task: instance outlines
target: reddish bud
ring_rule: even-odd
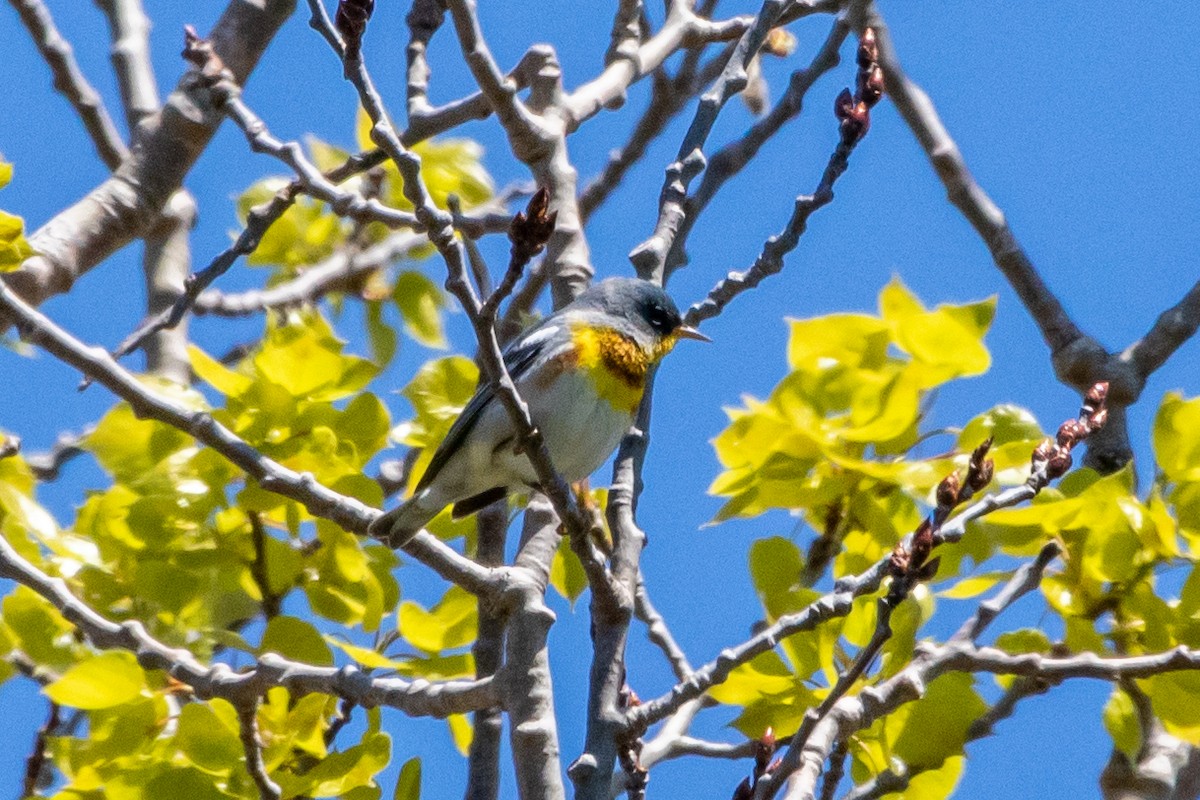
[[[991,459],[986,459],[982,464],[975,476],[975,479],[971,487],[973,491],[979,491],[986,487],[992,480],[994,473],[994,461]]]
[[[1048,478],[1052,480],[1060,477],[1066,473],[1072,466],[1073,460],[1069,450],[1062,448],[1056,448],[1046,463],[1046,473]]]
[[[772,728],[769,726],[762,736],[755,744],[755,763],[756,765],[755,774],[760,775],[765,771],[770,761],[776,750],[777,745],[775,736]]]
[[[556,223],[557,212],[549,212],[550,195],[546,188],[542,187],[531,197],[524,212],[518,212],[510,225],[509,236],[515,250],[519,249],[529,258],[540,252],[552,234]]]
[[[986,487],[991,480],[994,472],[994,463],[986,457],[993,443],[993,437],[989,437],[974,449],[971,455],[966,480],[966,484],[972,492],[977,492]]]
[[[910,561],[910,566],[918,566],[924,563],[928,557],[933,547],[933,532],[932,525],[929,519],[924,519],[914,534],[912,539]]]
[[[1103,381],[1095,384],[1088,390],[1085,396],[1085,404],[1093,408],[1097,409],[1103,406],[1106,400],[1109,387],[1109,382]]]
[[[1032,466],[1035,471],[1043,464],[1047,462],[1053,451],[1054,445],[1050,439],[1044,439],[1034,451],[1032,455]]]
[[[843,142],[849,145],[855,144],[865,136],[870,124],[869,111],[865,103],[856,102],[848,89],[844,89],[835,100],[835,114],[840,121],[840,131]]]
[[[361,40],[374,8],[374,0],[339,0],[335,16],[335,26],[343,38],[347,55],[357,55],[361,47]]]
[[[865,69],[875,63],[878,59],[878,51],[875,31],[871,28],[866,28],[861,36],[856,56],[856,59],[859,66]]]
[[[869,107],[876,105],[882,96],[885,90],[884,76],[881,67],[874,65],[869,69],[860,71],[858,75],[858,93],[861,100]]]
[[[1093,431],[1100,429],[1105,425],[1108,413],[1108,409],[1103,407],[1091,414],[1088,420],[1089,428]]]
[[[937,504],[940,508],[951,509],[958,504],[961,485],[958,472],[955,471],[945,477],[938,485],[936,495],[936,500]]]
[[[1056,437],[1057,444],[1061,447],[1069,448],[1072,447],[1087,436],[1087,430],[1084,424],[1075,419],[1071,419],[1063,423],[1058,430]]]
[[[932,559],[922,566],[918,571],[916,575],[917,580],[922,581],[929,581],[935,576],[940,566],[940,556]]]
[[[894,548],[889,559],[889,563],[891,574],[898,577],[904,575],[907,571],[910,561],[909,553],[898,543]]]

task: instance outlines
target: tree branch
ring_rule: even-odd
[[[787,90],[776,105],[740,138],[722,147],[711,159],[698,188],[684,203],[683,218],[666,260],[665,269],[668,274],[687,263],[686,243],[692,229],[710,201],[727,181],[736,176],[758,153],[762,146],[789,122],[801,113],[805,94],[820,77],[840,63],[839,51],[850,31],[848,12],[844,11],[838,15],[825,40],[806,68],[793,72],[789,79]]]
[[[51,577],[28,562],[5,540],[0,537],[0,578],[17,581],[46,599],[95,646],[102,649],[121,649],[133,652],[142,668],[160,670],[191,687],[200,700],[218,696],[241,708],[273,686],[283,686],[294,694],[319,693],[341,696],[366,707],[391,706],[413,716],[444,716],[454,713],[465,713],[494,703],[497,697],[491,680],[430,682],[422,680],[409,681],[398,678],[372,678],[354,667],[318,667],[294,662],[271,653],[262,655],[250,669],[236,673],[223,663],[204,665],[185,649],[173,648],[152,637],[141,623],[133,620],[118,624],[110,621],[72,594],[64,580]]]
[[[59,213],[28,239],[37,255],[26,260],[18,271],[3,274],[0,279],[24,301],[37,305],[52,296],[68,291],[78,278],[137,237],[143,235],[213,136],[222,116],[211,107],[209,91],[195,81],[195,72],[186,73],[162,109],[142,122],[138,149],[107,179],[74,205]],[[257,3],[231,2],[210,34],[215,49],[239,85],[243,84],[283,21],[291,14],[296,0],[265,0]],[[12,322],[0,316],[0,331]]]
[[[128,150],[107,109],[100,94],[89,82],[75,59],[73,48],[57,29],[49,10],[41,0],[8,0],[19,15],[30,36],[52,72],[54,88],[64,96],[75,110],[102,160],[110,170],[115,170],[128,154]]]
[[[864,24],[876,31],[879,43],[880,63],[883,68],[889,97],[927,154],[934,169],[946,188],[948,199],[975,229],[989,250],[996,264],[1026,308],[1056,359],[1069,346],[1086,336],[1071,319],[1060,302],[1043,280],[1010,229],[1002,212],[973,178],[957,146],[946,129],[928,95],[905,74],[900,64],[887,27],[875,6],[872,2],[868,7]]]
[[[1120,356],[1121,360],[1132,364],[1144,379],[1161,367],[1200,327],[1200,281],[1178,303],[1161,314],[1151,329],[1140,339],[1129,346]]]
[[[691,180],[705,168],[703,147],[718,115],[729,98],[741,91],[747,84],[747,67],[760,48],[769,30],[774,27],[788,4],[787,0],[765,0],[754,21],[741,32],[738,43],[732,52],[720,77],[702,96],[693,120],[679,148],[675,161],[667,167],[666,178],[660,195],[658,219],[652,236],[632,251],[630,257],[640,277],[662,285],[666,256],[672,246],[684,214],[683,206]],[[613,67],[621,67],[626,62],[620,62]],[[673,9],[681,8],[679,4],[674,4]]]
[[[149,48],[150,24],[140,0],[95,0],[108,19],[112,44],[110,55],[119,85],[131,138],[136,138],[136,131],[140,121],[160,111],[160,101]]]
[[[259,704],[258,696],[238,704],[237,709],[239,724],[239,737],[243,746],[246,769],[259,791],[260,800],[280,800],[282,793],[280,787],[269,778],[263,758],[263,749],[259,734],[257,715]]]

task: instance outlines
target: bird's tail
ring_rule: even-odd
[[[418,493],[398,507],[387,512],[371,523],[368,529],[369,535],[395,549],[401,548],[410,540],[440,512],[444,504],[433,504],[427,490]]]

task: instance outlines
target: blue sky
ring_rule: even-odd
[[[1157,3],[1153,13],[1074,0],[1049,5],[1029,0],[922,3],[881,0],[906,72],[929,92],[980,183],[1007,214],[1013,230],[1078,324],[1111,348],[1123,348],[1196,282],[1195,224],[1200,212],[1194,143],[1200,136],[1200,91],[1192,77],[1195,48],[1185,34],[1200,25],[1200,5],[1180,2]],[[1049,428],[1074,411],[1078,398],[1054,380],[1040,336],[973,232],[949,204],[921,149],[885,100],[829,207],[818,212],[785,271],[704,327],[714,345],[681,347],[661,371],[641,519],[652,540],[643,561],[653,598],[695,664],[744,637],[761,612],[749,583],[744,554],[750,542],[767,535],[793,535],[793,520],[783,514],[703,528],[720,503],[704,492],[718,468],[710,443],[743,392],[763,397],[784,373],[785,319],[852,309],[874,311],[877,291],[896,273],[929,304],[1000,296],[989,344],[994,364],[988,375],[947,387],[937,400],[936,422],[957,425],[998,402],[1024,404]],[[691,263],[669,287],[681,306],[696,300],[727,270],[748,267],[765,238],[783,226],[795,195],[813,189],[836,138],[832,100],[854,78],[851,58],[811,89],[805,109],[716,200],[691,238]],[[67,103],[49,89],[50,75],[10,9],[0,11],[6,68],[0,72],[0,152],[17,170],[0,203],[35,228],[104,178],[105,171]],[[991,740],[974,743],[958,798],[990,798],[999,784],[1012,796],[1092,797],[1110,745],[1099,721],[1108,686],[1077,682],[1025,703]],[[323,44],[298,11],[271,47],[246,89],[246,101],[286,140],[310,134],[351,147],[355,99]],[[602,62],[614,4],[547,0],[532,4],[482,3],[482,26],[501,64],[510,66],[531,43],[547,40],[556,47],[568,89],[593,76]],[[98,418],[113,400],[99,386],[77,394],[78,375],[42,354],[25,359],[0,350],[0,427],[20,433],[31,453]],[[653,229],[660,180],[691,117],[690,107],[656,143],[587,229],[599,274],[630,274],[626,254]],[[256,178],[281,172],[280,165],[249,153],[239,132],[226,124],[186,181],[202,207],[191,245],[199,266],[222,250],[236,224],[231,198]],[[112,347],[139,321],[143,302],[138,247],[114,256],[45,310],[83,339]],[[580,752],[588,660],[586,607],[556,604],[559,620],[551,635],[563,751],[566,762]],[[161,91],[173,86],[183,69],[179,53],[184,23],[209,30],[223,3],[146,0]],[[88,74],[119,115],[103,17],[93,5],[60,0],[48,3]],[[460,773],[443,724],[388,715],[399,750],[428,757],[426,797],[458,797]],[[393,110],[403,109],[404,3],[380,3],[365,44],[368,60]],[[602,113],[570,139],[571,156],[585,182],[623,139],[648,98],[647,87],[638,86],[623,111]],[[1164,391],[1200,392],[1196,368],[1200,346],[1193,340],[1153,377],[1130,417],[1133,440],[1147,474],[1149,423]],[[0,739],[0,775],[16,776],[45,710],[26,681],[0,685],[0,708],[11,734]],[[691,762],[664,764],[653,772],[653,791],[660,797],[690,797],[698,784],[731,791],[747,764]],[[444,29],[432,42],[432,100],[440,103],[467,92],[469,80],[452,36]],[[102,485],[100,472],[81,459],[39,496],[66,522],[85,488]],[[486,146],[485,162],[499,185],[527,177],[492,120],[462,130]],[[637,629],[630,648],[631,681],[642,696],[659,694],[671,678]],[[775,96],[826,35],[822,17],[792,26],[800,44],[793,59],[765,64]],[[212,352],[255,335],[262,322],[203,320],[193,323],[194,338]],[[709,152],[742,132],[753,119],[736,100],[723,112],[710,139]],[[400,387],[429,353],[407,343],[382,383]],[[405,595],[430,600],[438,588],[415,568],[402,571]],[[946,601],[932,632],[953,629],[972,606]],[[228,289],[256,286],[264,273],[238,265],[220,283]],[[1032,597],[1014,609],[1009,623],[1037,624],[1040,611]],[[726,739],[729,715],[716,712],[696,732]],[[455,343],[469,349],[469,329],[460,313],[450,321]],[[751,2],[726,2],[721,14],[754,11]],[[361,332],[351,323],[340,328],[362,353]],[[388,397],[395,418],[407,413],[401,397]],[[497,270],[502,246],[487,248]]]

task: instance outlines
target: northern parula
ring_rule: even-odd
[[[612,278],[596,284],[513,342],[503,353],[505,366],[529,409],[533,423],[541,430],[554,467],[569,483],[586,478],[608,458],[634,421],[650,369],[682,338],[709,339],[684,323],[675,304],[661,288],[640,279]],[[373,522],[369,534],[399,548],[449,504],[455,517],[465,516],[503,498],[510,489],[537,485],[537,475],[527,457],[516,450],[516,436],[507,412],[488,384],[482,382],[439,446],[410,499]]]

